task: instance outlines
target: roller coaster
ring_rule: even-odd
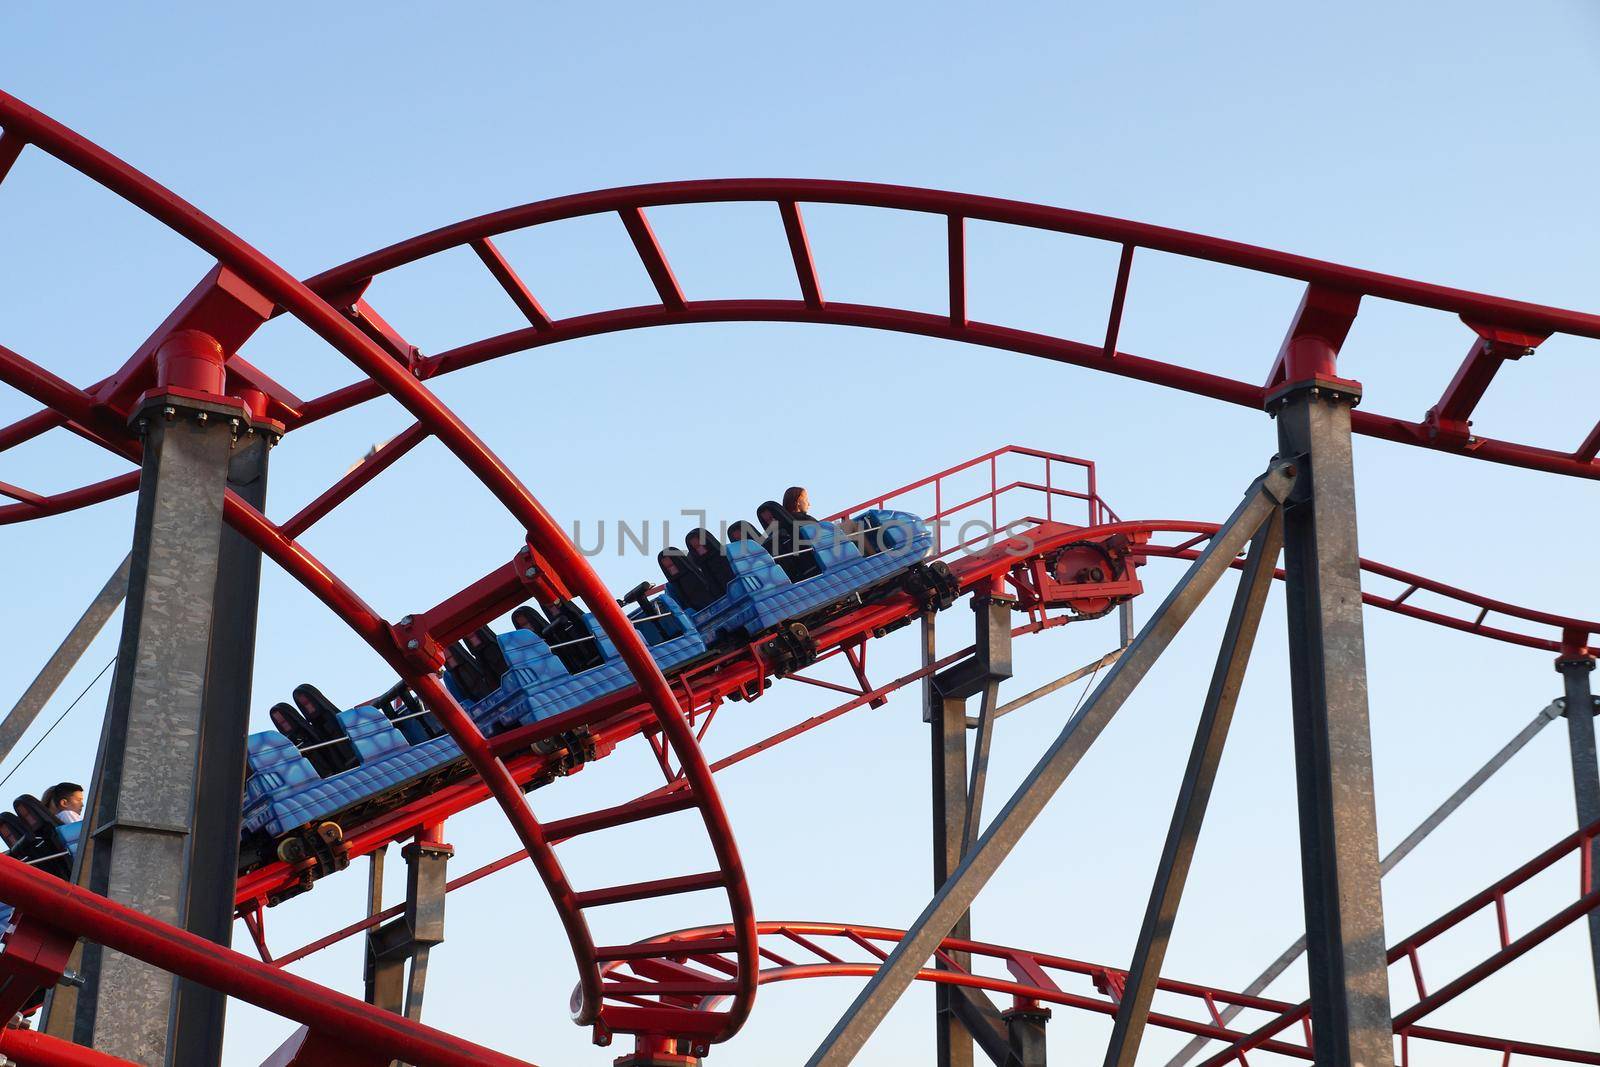
[[[1600,317],[1436,286],[1160,227],[981,196],[854,182],[746,178],[666,183],[549,199],[448,225],[300,281],[193,205],[52,119],[0,92],[0,184],[26,150],[47,153],[211,256],[216,263],[113,375],[83,387],[0,345],[0,380],[41,407],[0,431],[0,453],[60,430],[103,448],[136,469],[54,494],[0,483],[0,525],[32,521],[139,494],[128,601],[106,729],[81,836],[50,825],[25,801],[1,826],[0,897],[10,907],[0,959],[0,1017],[45,1005],[34,1028],[0,1030],[0,1054],[22,1064],[216,1063],[229,996],[301,1024],[270,1064],[526,1064],[420,1022],[428,949],[441,942],[445,894],[523,862],[535,868],[559,915],[577,972],[571,1016],[603,1045],[628,1035],[631,1067],[695,1064],[741,1030],[764,983],[822,977],[865,977],[867,985],[809,1062],[848,1063],[907,984],[936,986],[940,1065],[970,1063],[973,1046],[997,1063],[1042,1067],[1051,1006],[1115,1018],[1106,1064],[1131,1066],[1147,1026],[1175,1030],[1206,1042],[1206,1064],[1246,1063],[1252,1050],[1323,1063],[1406,1062],[1413,1042],[1497,1052],[1505,1062],[1600,1062],[1599,1053],[1433,1027],[1422,1017],[1582,919],[1600,951],[1600,804],[1589,680],[1600,623],[1527,608],[1358,557],[1350,434],[1567,477],[1600,478],[1600,423],[1567,451],[1474,433],[1471,417],[1500,369],[1558,335],[1600,340]],[[526,486],[427,385],[434,379],[490,360],[594,335],[677,324],[738,321],[853,325],[1010,351],[1274,414],[1278,437],[1225,522],[1122,519],[1104,500],[1092,460],[1012,444],[882,493],[806,528],[814,572],[792,571],[796,550],[763,530],[731,532],[702,563],[716,580],[697,592],[672,570],[618,599]],[[1363,605],[1557,657],[1567,693],[1543,718],[1568,720],[1579,814],[1577,831],[1411,935],[1392,944],[1383,931],[1360,619]],[[1229,569],[1241,575],[1132,965],[1125,970],[973,939],[967,914],[974,897],[1177,632]],[[916,685],[934,738],[937,895],[907,928],[760,920],[714,773]],[[1268,587],[1286,583],[1311,992],[1303,1005],[1161,977],[1161,962]],[[505,563],[431,607],[388,621],[301,544],[306,533],[425,440],[440,442],[526,533]],[[1139,249],[1297,281],[1305,295],[1261,381],[1245,381],[1118,348]],[[373,697],[328,717],[330,733],[248,733],[257,587],[262,557],[285,570],[378,654],[396,677],[372,679]],[[972,320],[967,311],[967,222],[998,223],[1107,242],[1119,250],[1104,336],[1081,341]],[[941,313],[827,300],[808,237],[803,208],[813,203],[928,214],[946,222],[948,307]],[[798,299],[690,298],[646,214],[666,206],[768,204],[783,223]],[[1339,374],[1338,352],[1367,297],[1457,317],[1465,350],[1436,403],[1418,419],[1358,409],[1362,385]],[[659,301],[558,319],[549,315],[496,242],[504,235],[579,217],[617,217]],[[429,256],[466,249],[528,325],[425,355],[366,300],[374,281]],[[269,452],[291,434],[385,396],[414,419],[292,517],[268,519],[264,490]],[[407,899],[278,955],[266,937],[270,908],[396,843],[405,846]],[[578,888],[557,854],[560,843],[687,812],[715,862],[709,870]],[[1097,683],[1018,791],[985,823],[983,794],[993,720],[1086,675]],[[1003,705],[1013,639],[1117,614],[1114,652]],[[275,319],[294,319],[361,373],[356,383],[302,399],[240,354]],[[546,822],[527,799],[623,745],[648,745],[661,775],[604,807]],[[821,690],[842,702],[713,762],[703,746],[711,726],[779,685]],[[519,850],[447,879],[446,820],[492,799],[516,833]],[[368,939],[365,1000],[287,973],[286,966],[357,934]],[[1423,947],[1487,913],[1500,935],[1480,961],[1440,985],[1423,982]],[[1513,937],[1507,895],[1574,855],[1580,877],[1572,902]],[[612,945],[595,936],[595,911],[648,901],[684,902],[679,931]],[[870,679],[868,649],[915,623],[923,636],[921,668],[885,682]],[[1173,589],[1134,626],[1145,568],[1162,559],[1184,567]],[[941,656],[934,627],[961,600],[973,607],[974,643]],[[1417,999],[1391,1012],[1389,966],[1409,966]],[[352,748],[340,770],[314,767],[304,757],[324,743]],[[466,684],[462,665],[482,655],[494,685]],[[257,958],[231,949],[235,919],[247,927]],[[816,677],[815,663],[847,668],[851,685]],[[531,602],[529,627],[499,622]],[[578,643],[593,651],[582,664],[558,653]],[[981,536],[945,529],[977,515]]]

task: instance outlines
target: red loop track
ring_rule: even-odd
[[[673,694],[641,638],[591,568],[536,499],[476,436],[405,368],[328,303],[218,223],[114,157],[13,98],[0,93],[0,119],[6,144],[0,159],[14,159],[21,143],[36,145],[151,215],[207,252],[279,308],[293,315],[366,374],[375,386],[401,403],[430,435],[437,437],[524,527],[534,555],[587,604],[628,665],[685,777],[686,803],[699,811],[719,867],[693,886],[725,893],[743,971],[728,982],[735,997],[725,1015],[665,1018],[654,1009],[614,1005],[602,1021],[599,956],[585,913],[586,908],[684,891],[671,879],[651,879],[632,885],[579,892],[570,885],[542,825],[529,808],[514,776],[436,676],[437,664],[407,654],[410,639],[449,640],[448,635],[412,631],[405,639],[295,540],[231,492],[225,503],[225,518],[331,608],[405,679],[440,719],[504,811],[555,902],[577,962],[584,995],[575,1008],[579,1022],[602,1022],[613,1031],[658,1030],[718,1040],[736,1031],[748,1014],[754,993],[754,921],[746,878],[728,820],[697,742]],[[147,376],[155,345],[94,393],[79,390],[9,350],[0,349],[0,378],[83,428],[122,456],[137,457],[139,445],[110,401],[120,386]],[[616,824],[599,813],[582,831],[591,833]],[[184,326],[184,307],[163,326],[168,331]],[[250,382],[258,388],[271,384],[258,378]]]

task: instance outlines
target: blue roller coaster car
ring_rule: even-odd
[[[368,705],[336,713],[342,736],[319,744],[347,744],[359,758],[359,765],[323,778],[291,739],[276,730],[250,734],[243,825],[244,835],[261,834],[274,838],[393,795],[445,769],[463,756],[457,743],[446,735],[411,744],[401,727],[376,706]],[[444,683],[487,736],[548,718],[628,686],[632,676],[592,615],[581,615],[586,634],[569,643],[588,643],[597,653],[598,665],[571,674],[543,637],[521,629],[496,636],[507,667],[491,693],[473,701],[451,671],[444,672]],[[705,647],[688,614],[666,593],[629,613],[664,671],[704,654]]]
[[[849,524],[849,536],[833,524],[797,521],[771,501],[758,511],[766,529],[742,522],[732,527],[726,548],[703,529],[690,534],[687,551],[670,549],[659,557],[668,580],[664,591],[651,598],[647,582],[626,595],[630,617],[664,672],[680,669],[715,649],[775,632],[767,665],[780,673],[804,664],[816,653],[804,622],[816,622],[890,588],[906,588],[930,606],[946,606],[956,591],[944,565],[923,563],[933,544],[927,525],[913,514],[881,510],[864,512]],[[461,749],[402,685],[374,704],[339,711],[309,685],[295,690],[298,708],[279,704],[273,717],[278,729],[249,736],[240,866],[247,869],[275,856],[293,862],[315,857],[321,867],[340,867],[338,824],[434,788],[460,771]],[[623,690],[633,682],[631,673],[594,617],[569,602],[554,606],[548,620],[530,607],[513,614],[519,628],[496,636],[485,628],[453,647],[443,681],[486,737],[541,721]]]
[[[922,560],[931,550],[933,538],[923,520],[906,512],[871,510],[854,520],[859,534],[848,538],[835,524],[791,522],[792,536],[764,532],[743,522],[731,528],[729,544],[720,546],[707,534],[691,539],[690,560],[698,562],[714,594],[720,583],[723,592],[694,612],[694,625],[711,645],[725,639],[742,640],[760,634],[787,620],[803,619],[820,610],[848,603]],[[709,555],[721,548],[721,563]]]

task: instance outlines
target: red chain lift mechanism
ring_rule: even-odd
[[[940,987],[939,1062],[970,1063],[973,1042],[1000,1062],[1041,1063],[1048,1004],[1116,1015],[1107,1064],[1129,1063],[1146,1023],[1229,1043],[1211,1062],[1243,1062],[1252,1047],[1308,1059],[1313,1019],[1319,1053],[1427,1041],[1591,1063],[1596,1054],[1423,1027],[1418,1019],[1583,915],[1600,949],[1592,878],[1600,804],[1588,679],[1600,624],[1520,607],[1357,557],[1350,508],[1349,433],[1563,476],[1600,477],[1600,424],[1569,451],[1475,435],[1470,418],[1504,363],[1525,359],[1554,334],[1600,339],[1600,317],[1416,282],[1160,227],[992,198],[867,183],[773,179],[663,183],[564,197],[469,218],[300,281],[173,192],[21,102],[0,92],[0,183],[29,147],[55,157],[189,241],[217,262],[113,375],[81,387],[0,346],[0,379],[42,406],[0,432],[0,452],[62,428],[119,456],[137,469],[56,494],[0,483],[0,524],[30,521],[140,492],[129,602],[110,713],[127,748],[103,752],[75,884],[0,857],[0,897],[18,909],[0,954],[6,1013],[57,985],[49,1032],[4,1031],[0,1051],[24,1063],[215,1062],[225,997],[237,997],[302,1024],[278,1063],[524,1063],[428,1027],[417,1020],[428,947],[441,940],[444,893],[528,860],[556,904],[578,972],[572,1015],[604,1045],[618,1032],[637,1038],[630,1065],[688,1064],[740,1031],[760,983],[828,974],[870,975],[868,988],[812,1062],[843,1062],[902,983],[922,978]],[[1123,520],[1104,504],[1091,461],[1010,445],[858,505],[927,498],[951,585],[898,593],[829,617],[801,650],[767,636],[667,679],[598,576],[526,487],[425,384],[457,369],[571,339],[653,326],[729,320],[851,325],[967,342],[1156,384],[1279,416],[1279,454],[1228,523]],[[1358,602],[1557,656],[1572,744],[1580,832],[1388,952],[1373,954],[1336,923],[1311,940],[1312,998],[1301,1006],[1159,978],[1164,939],[1146,929],[1126,972],[972,940],[965,905],[1003,855],[1019,809],[1041,804],[1074,761],[1222,569],[1245,572],[1147,919],[1171,919],[1266,585],[1289,583],[1297,732],[1310,746],[1365,736],[1365,694],[1318,689],[1346,667],[1364,680]],[[173,822],[151,797],[238,797],[246,720],[260,556],[287,570],[355,632],[419,695],[464,753],[460,774],[426,797],[363,817],[320,851],[232,876],[238,833],[236,805],[200,804],[227,817]],[[757,923],[742,863],[712,774],[916,682],[933,729],[939,893],[914,929]],[[389,622],[299,542],[306,532],[428,438],[440,441],[526,532],[507,563],[431,607]],[[631,688],[530,726],[487,739],[440,682],[445,646],[530,598],[546,604],[581,597],[631,670]],[[1240,380],[1118,348],[1135,253],[1142,248],[1302,282],[1306,294],[1263,383]],[[972,320],[966,302],[968,219],[1108,241],[1121,249],[1104,337],[1076,340]],[[948,310],[938,313],[826,300],[801,209],[817,203],[928,213],[946,219]],[[666,205],[771,203],[785,228],[799,299],[691,298],[680,285],[646,212]],[[1459,316],[1467,353],[1436,404],[1417,420],[1354,409],[1362,387],[1338,375],[1337,354],[1365,296]],[[552,318],[494,241],[509,232],[595,214],[618,217],[653,286],[658,303]],[[469,248],[528,324],[430,355],[408,342],[365,298],[376,278],[431,255]],[[414,420],[295,515],[276,522],[264,512],[267,452],[293,431],[387,395]],[[708,871],[584,889],[571,884],[555,849],[560,842],[691,810],[716,862]],[[979,835],[992,721],[1078,678],[1105,677],[1035,776]],[[275,959],[266,942],[266,909],[361,855],[375,858],[368,916]],[[638,735],[651,744],[664,779],[606,808],[542,822],[523,795]],[[1113,612],[1122,611],[1122,647],[1046,686],[1001,705],[1013,638]],[[290,315],[362,373],[357,383],[302,399],[239,354],[259,328]],[[723,705],[760,698],[775,677],[838,694],[843,702],[712,763],[701,744]],[[607,946],[591,932],[591,913],[602,907],[685,896],[724,915],[671,938]],[[1371,821],[1370,771],[1362,742],[1350,759],[1300,763],[1302,837],[1332,810]],[[447,880],[444,820],[493,798],[519,837],[518,851]],[[1307,889],[1307,911],[1376,894],[1375,837],[1323,841]],[[1420,947],[1486,907],[1499,914],[1500,950],[1431,992],[1421,980]],[[1573,852],[1583,867],[1579,900],[1517,939],[1505,921],[1506,893]],[[358,932],[369,935],[367,1003],[287,973],[285,965]],[[1401,958],[1414,969],[1417,1002],[1378,1026],[1353,1008],[1352,989]],[[884,684],[868,679],[870,643],[917,620],[923,628],[923,666]],[[145,707],[172,684],[141,650],[168,639],[207,685],[155,720]],[[1135,637],[1130,609],[1144,566],[1157,557],[1191,561],[1184,578]],[[977,621],[973,645],[941,656],[933,639],[937,610],[969,594]],[[226,726],[197,732],[193,749],[144,763],[136,743],[181,716]],[[378,861],[398,841],[412,870],[406,903],[383,908]],[[171,612],[152,582],[190,586],[204,619]],[[943,524],[984,511],[997,537],[945,539]],[[1150,1008],[1156,993],[1203,1005],[1200,1022]],[[235,914],[246,922],[261,960],[226,948]],[[177,907],[168,889],[186,865],[229,875],[196,878]],[[1089,976],[1098,996],[1062,993],[1049,971]],[[1269,1013],[1253,1031],[1229,1027],[1222,1008]],[[1357,594],[1343,607],[1318,590],[1344,582]],[[180,857],[170,870],[139,869],[141,855]],[[810,954],[797,963],[772,948],[780,938]],[[546,745],[583,729],[585,751]],[[979,975],[973,960],[997,962],[1010,978]],[[990,992],[1014,998],[1004,1013],[988,1002]],[[1362,573],[1394,590],[1355,587]],[[818,675],[831,660],[846,682]]]

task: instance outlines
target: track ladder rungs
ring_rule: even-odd
[[[601,961],[670,958],[736,951],[738,944],[737,939],[732,937],[715,938],[666,942],[643,942],[626,945],[597,947],[595,955]]]
[[[716,870],[697,874],[633,883],[577,893],[574,898],[578,908],[584,909],[612,904],[723,887],[725,883],[725,876],[722,871]]]
[[[686,810],[695,806],[696,798],[692,788],[684,787],[673,791],[656,794],[592,812],[551,822],[546,828],[547,837],[554,843],[597,831]]]
[[[645,981],[611,982],[603,984],[602,993],[608,997],[637,996],[670,996],[683,997],[726,996],[735,994],[740,986],[736,981],[684,981],[658,982]]]

